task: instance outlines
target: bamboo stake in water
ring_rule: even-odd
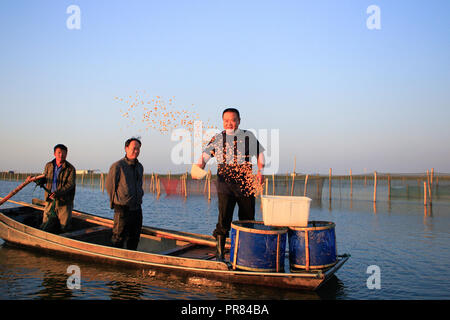
[[[332,196],[331,186],[332,184],[332,168],[330,168],[329,171],[329,199],[331,202]]]
[[[392,176],[388,175],[388,200],[391,200],[391,177]]]
[[[428,205],[427,204],[427,186],[425,181],[423,182],[424,188],[424,206]]]
[[[295,179],[295,173],[296,172],[292,173],[292,182],[291,191],[290,195],[293,196],[294,189]]]
[[[376,202],[377,188],[377,173],[375,170],[374,175],[374,187],[373,202]]]
[[[353,189],[352,176],[352,171],[350,168],[350,184],[351,188],[350,193],[350,197],[352,198]]]
[[[309,175],[307,174],[305,178],[304,192],[304,196],[306,196],[307,191],[307,187],[308,179]]]
[[[431,189],[430,182],[430,178],[428,174],[428,169],[427,171],[427,178],[428,176],[427,183],[429,184],[427,184],[429,195],[429,203],[431,207],[432,204],[432,198]]]

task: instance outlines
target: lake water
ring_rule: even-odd
[[[450,299],[450,232],[450,203],[446,201],[434,201],[432,209],[425,210],[423,204],[418,200],[378,201],[375,209],[371,201],[340,199],[329,201],[325,196],[322,201],[313,201],[310,213],[310,220],[335,221],[338,253],[350,253],[351,257],[329,282],[317,292],[255,287],[247,285],[204,283],[194,278],[183,278],[169,274],[147,275],[135,270],[114,266],[82,262],[8,246],[0,239],[0,299],[98,299],[102,300],[117,299],[200,299],[204,300],[221,299],[333,299],[342,300],[365,299]],[[217,221],[217,199],[214,195],[210,202],[202,195],[190,196],[186,199],[175,196],[167,197],[163,194],[159,199],[150,193],[145,195],[143,205],[144,225],[205,234],[211,234]],[[75,209],[111,218],[114,212],[109,209],[107,195],[95,188],[77,186]],[[71,265],[79,265],[81,273],[81,289],[68,289],[66,282],[69,275],[67,268]],[[33,197],[42,198],[43,192],[29,185],[11,199],[30,203]],[[371,265],[380,270],[380,289],[368,289],[367,280],[372,276]],[[0,181],[0,196],[4,197],[19,184],[13,181]],[[257,200],[257,220],[262,220],[260,204]],[[7,202],[2,208],[17,206]]]

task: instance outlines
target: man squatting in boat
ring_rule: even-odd
[[[110,206],[114,211],[114,223],[113,228],[112,243],[114,247],[123,248],[126,240],[126,248],[132,250],[136,250],[139,242],[142,225],[142,200],[144,193],[142,186],[144,168],[137,158],[140,152],[141,142],[138,138],[130,138],[125,143],[125,157],[111,165],[109,172],[107,176],[105,186],[110,199]]]
[[[218,211],[219,209],[218,222],[213,233],[217,243],[217,249],[216,256],[218,261],[224,261],[224,246],[231,227],[234,209],[237,202],[239,208],[238,215],[240,220],[254,220],[255,214],[255,201],[251,157],[256,156],[258,169],[257,176],[257,182],[262,184],[262,170],[264,166],[264,149],[260,144],[253,133],[249,131],[239,129],[240,120],[240,115],[238,110],[234,108],[226,108],[222,114],[223,126],[224,130],[213,137],[206,147],[196,165],[203,169],[211,157],[216,157],[218,165],[217,173]]]
[[[43,213],[42,229],[51,232],[56,231],[48,229],[54,227],[54,224],[48,223],[49,218],[49,214],[52,208],[53,202],[55,201],[54,210],[60,223],[60,230],[62,233],[67,232],[70,228],[76,185],[76,168],[66,160],[68,150],[66,146],[62,144],[57,144],[54,148],[54,159],[46,164],[44,170],[45,177],[36,181],[37,184],[45,187],[45,196],[46,204]]]

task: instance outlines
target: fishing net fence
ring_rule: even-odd
[[[373,200],[374,198],[378,201],[389,200],[414,200],[423,201],[425,192],[429,201],[450,201],[450,174],[436,172],[432,174],[423,173],[399,174],[379,172],[370,174],[346,175],[332,175],[330,180],[330,175],[307,174],[283,174],[264,176],[264,185],[256,191],[256,195],[306,196],[316,200],[342,199],[361,200]],[[153,193],[158,196],[165,195],[174,195],[184,197],[192,195],[203,195],[208,198],[216,196],[217,192],[217,176],[209,175],[201,180],[193,180],[189,174],[144,174],[143,187],[145,193]],[[77,174],[76,179],[77,186],[98,188],[105,192],[105,185],[106,173],[92,173]],[[23,182],[28,175],[34,175],[38,173],[26,173],[0,172],[0,180]]]

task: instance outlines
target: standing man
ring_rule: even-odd
[[[106,181],[105,186],[110,198],[110,203],[111,209],[114,209],[114,222],[112,240],[112,245],[122,249],[126,240],[126,249],[137,250],[140,237],[142,225],[142,210],[141,206],[144,193],[142,186],[143,171],[144,171],[142,164],[137,159],[139,155],[141,146],[141,141],[137,138],[131,138],[125,141],[125,157],[111,165]]]
[[[234,108],[227,108],[222,112],[223,126],[224,130],[212,138],[203,152],[197,164],[202,170],[211,157],[216,157],[218,165],[217,175],[218,179],[217,186],[219,215],[217,224],[213,234],[217,241],[217,250],[216,255],[218,261],[224,261],[224,250],[225,242],[230,230],[235,206],[237,202],[239,209],[238,214],[240,220],[254,220],[255,214],[255,183],[252,168],[251,157],[256,156],[258,169],[256,183],[262,184],[262,170],[264,166],[264,149],[251,131],[239,130],[240,119],[240,115],[238,110]]]
[[[57,144],[54,148],[54,159],[46,164],[44,171],[45,177],[36,183],[40,185],[45,185],[45,199],[47,202],[44,210],[42,228],[46,231],[54,231],[49,229],[51,224],[46,224],[49,218],[48,216],[51,210],[53,202],[55,201],[55,205],[54,210],[57,215],[61,229],[61,232],[67,232],[70,228],[76,185],[76,172],[75,167],[66,160],[68,150],[66,146],[62,144]]]

